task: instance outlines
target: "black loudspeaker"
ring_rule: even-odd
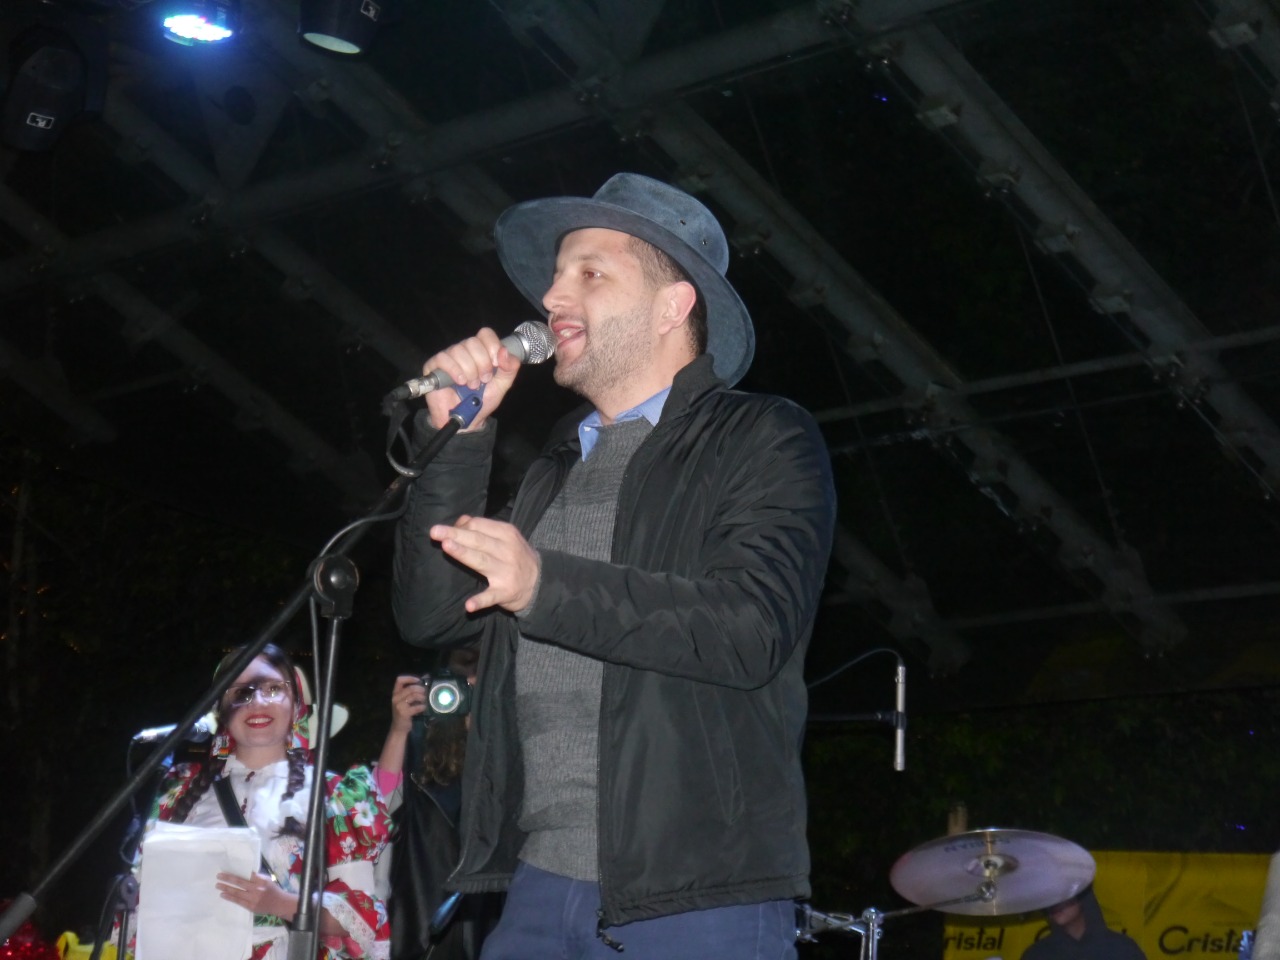
[[[101,113],[106,89],[106,39],[98,23],[52,7],[29,7],[34,13],[33,21],[19,21],[5,35],[0,57],[0,141],[15,149],[34,152],[51,150],[74,119]]]

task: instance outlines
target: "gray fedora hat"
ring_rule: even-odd
[[[633,173],[619,173],[609,179],[592,197],[555,197],[523,202],[508,209],[496,220],[495,237],[500,262],[519,291],[540,310],[542,297],[551,284],[559,242],[567,233],[584,228],[607,228],[639,237],[671,256],[689,275],[707,305],[708,353],[713,356],[715,374],[731,386],[739,381],[749,367],[755,349],[755,336],[748,310],[725,277],[730,252],[722,228],[709,210],[692,196],[668,184]]]

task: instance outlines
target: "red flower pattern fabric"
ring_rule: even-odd
[[[390,840],[391,819],[370,767],[360,765],[342,774],[326,773],[324,811],[325,818],[326,880],[322,895],[323,906],[348,932],[344,937],[321,936],[317,960],[385,960],[389,957],[390,934],[385,903],[373,893],[373,865]],[[263,837],[264,857],[277,868],[274,872],[286,890],[297,893],[303,864],[304,844],[294,836]],[[172,820],[174,805],[187,794],[199,774],[202,763],[185,763],[172,766],[158,792],[149,823]],[[274,936],[256,943],[244,960],[284,960],[287,950],[287,933],[279,917],[255,916],[255,941]],[[308,798],[303,794],[285,802],[274,813],[277,821],[290,814],[303,822]],[[212,789],[198,803],[215,802]]]

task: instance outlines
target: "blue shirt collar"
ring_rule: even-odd
[[[656,427],[660,419],[665,402],[671,390],[669,386],[638,405],[622,412],[614,420],[614,424],[643,417]],[[597,410],[593,410],[578,426],[578,435],[580,442],[583,461],[588,458],[599,437],[599,431],[603,425],[602,418]]]

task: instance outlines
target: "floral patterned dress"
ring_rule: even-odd
[[[327,865],[321,905],[345,928],[345,937],[320,936],[319,960],[388,960],[390,936],[385,903],[374,894],[374,864],[389,840],[390,818],[370,768],[356,765],[344,775],[326,774],[325,804]],[[288,816],[305,825],[313,767],[307,764],[305,787],[288,800],[283,799],[288,777],[287,759],[251,772],[233,755],[227,759],[223,777],[229,779],[248,825],[260,835],[264,859],[281,886],[293,894],[299,891],[305,845],[301,839],[278,834]],[[253,948],[244,960],[285,960],[288,952],[288,930],[279,917],[254,915]],[[161,786],[148,825],[171,819],[173,807],[190,788],[200,769],[201,763],[174,764]],[[212,788],[195,805],[184,822],[194,826],[226,826],[226,820]]]

